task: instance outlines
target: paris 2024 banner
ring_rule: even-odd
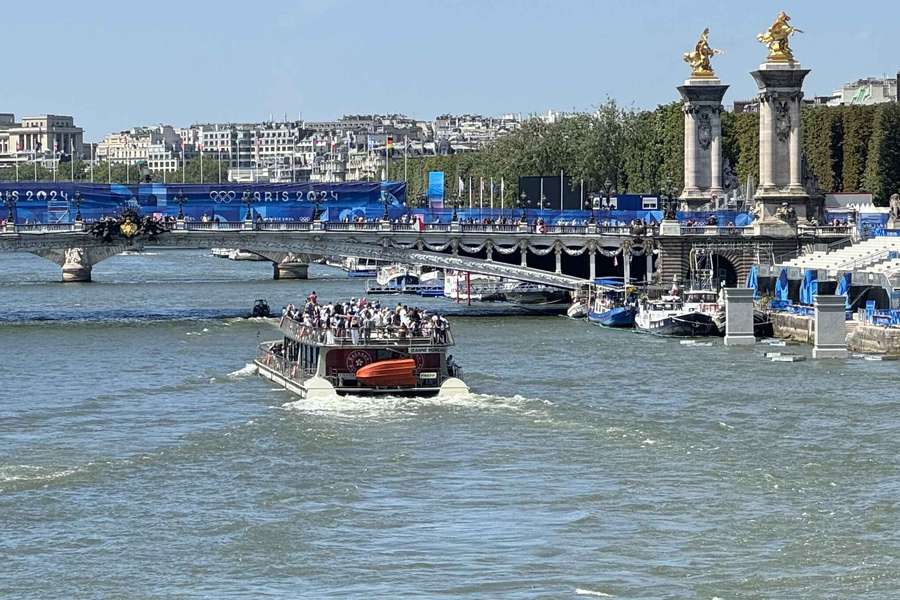
[[[243,197],[249,192],[253,212],[267,220],[307,221],[311,218],[317,203],[323,219],[337,221],[379,217],[383,215],[386,202],[391,219],[406,213],[406,184],[402,182],[302,183],[276,184],[176,184],[144,183],[127,185],[72,182],[39,182],[0,182],[0,198],[13,209],[17,223],[62,223],[72,221],[79,208],[84,220],[90,221],[117,214],[128,208],[136,208],[144,214],[176,216],[181,206],[186,217],[193,220],[238,221],[246,217],[247,204]]]

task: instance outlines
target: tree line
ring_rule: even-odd
[[[471,176],[477,193],[480,178],[506,181],[506,206],[516,205],[518,177],[537,175],[555,176],[562,171],[576,183],[584,179],[586,191],[601,192],[607,179],[618,193],[679,193],[683,180],[683,151],[684,121],[680,101],[643,111],[622,108],[615,101],[608,101],[591,114],[580,114],[549,124],[536,119],[525,122],[519,130],[497,139],[476,153],[408,158],[408,197],[415,198],[425,192],[428,171],[444,171],[448,196],[456,196],[459,177],[467,185]],[[900,103],[887,103],[871,106],[803,106],[801,147],[810,172],[816,177],[821,192],[872,192],[877,204],[886,205],[891,194],[900,192]],[[750,177],[758,182],[759,162],[758,114],[722,112],[723,155],[742,184]],[[395,155],[390,164],[390,179],[404,179],[403,155]]]

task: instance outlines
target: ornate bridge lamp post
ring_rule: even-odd
[[[241,229],[253,229],[254,225],[253,218],[253,211],[252,206],[253,200],[253,196],[251,192],[246,189],[242,194],[242,202],[246,208],[245,218]]]
[[[518,205],[521,211],[520,222],[523,223],[527,223],[527,215],[526,208],[528,200],[527,192],[523,191],[520,195]]]
[[[7,197],[4,201],[4,203],[7,208],[6,226],[6,231],[11,232],[15,232],[15,215],[16,199],[11,197]]]
[[[383,190],[381,193],[380,199],[383,206],[383,213],[382,218],[384,222],[389,222],[389,200],[387,195]]]
[[[677,215],[675,193],[674,185],[672,181],[671,176],[667,175],[662,185],[662,189],[660,195],[663,200],[663,208],[664,212],[663,221],[660,225],[660,235],[681,235],[681,227],[677,219]]]
[[[74,195],[74,203],[76,207],[76,211],[75,220],[76,223],[80,223],[83,219],[80,210],[81,203],[82,197],[80,192],[76,191]]]
[[[178,221],[183,221],[185,217],[183,210],[183,206],[186,200],[186,197],[182,191],[180,190],[178,194],[176,195],[175,199],[179,207],[179,211],[177,217]]]

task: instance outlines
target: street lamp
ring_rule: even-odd
[[[664,206],[664,220],[673,220],[677,219],[673,198],[674,194],[671,176],[667,174],[664,180],[662,193],[660,194],[665,197]]]
[[[245,220],[252,221],[253,216],[252,213],[252,207],[253,197],[251,193],[246,189],[242,194],[242,201],[246,207],[246,213]]]
[[[74,201],[76,208],[75,222],[82,222],[82,216],[80,211],[81,199],[82,197],[79,191],[76,191],[74,197]]]
[[[16,199],[12,197],[8,197],[3,201],[7,208],[7,225],[15,225],[15,219],[14,212],[16,204]]]
[[[320,208],[320,200],[317,194],[314,197],[314,209],[312,217],[312,222],[317,222],[319,219],[321,213]]]
[[[451,203],[453,211],[452,214],[451,219],[454,223],[458,222],[458,216],[457,207],[459,206],[460,200],[459,198],[451,199]]]
[[[597,202],[597,195],[593,193],[590,193],[587,202],[589,206],[591,214],[589,223],[593,225],[596,223],[595,212],[595,206]]]
[[[178,220],[184,220],[185,216],[183,210],[183,205],[186,200],[186,198],[182,190],[179,190],[179,192],[176,196],[175,199],[179,207],[179,211],[177,216]]]
[[[520,219],[523,223],[527,221],[527,215],[526,211],[527,201],[527,193],[524,191],[522,191],[519,197],[519,207],[522,211]]]
[[[383,221],[387,222],[389,219],[389,213],[388,209],[389,205],[389,200],[387,195],[383,190],[381,193],[381,201],[383,205]]]

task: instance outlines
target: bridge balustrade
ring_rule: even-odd
[[[17,233],[67,232],[82,231],[85,225],[81,222],[74,223],[47,223],[25,224],[16,224],[15,229]]]
[[[211,221],[207,222],[186,221],[184,224],[184,229],[190,231],[226,231],[241,230],[242,226],[242,222]]]
[[[257,229],[263,231],[310,231],[312,228],[312,224],[307,221],[285,221],[283,222],[262,222],[257,224]]]

